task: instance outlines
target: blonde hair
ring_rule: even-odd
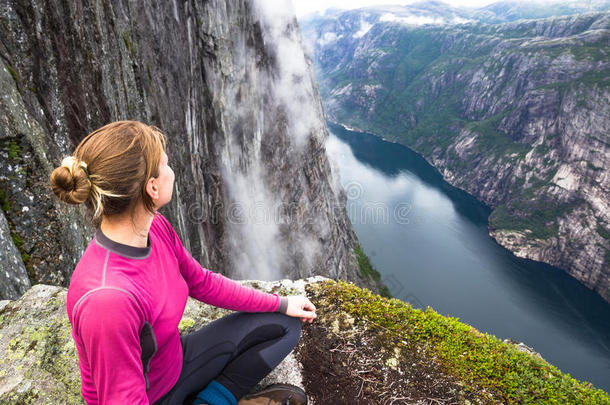
[[[133,220],[133,212],[138,203],[142,202],[147,212],[155,213],[154,202],[145,190],[148,179],[159,175],[158,169],[162,154],[166,149],[166,137],[159,128],[136,121],[116,121],[99,128],[85,137],[76,148],[72,156],[68,156],[63,159],[60,166],[55,168],[50,177],[51,188],[57,197],[68,204],[78,204],[85,203],[94,226],[99,226],[103,216],[110,217],[123,214],[128,211]]]

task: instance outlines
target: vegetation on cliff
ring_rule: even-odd
[[[387,298],[393,298],[387,286],[385,286],[381,280],[381,274],[375,269],[371,263],[369,258],[363,251],[359,243],[356,243],[354,248],[360,269],[360,273],[363,278],[369,278],[373,279],[380,290],[380,295]]]
[[[494,336],[480,332],[455,318],[442,316],[429,308],[423,311],[397,299],[388,299],[344,281],[309,284],[306,289],[318,312],[317,322],[303,331],[305,341],[298,355],[303,365],[307,388],[314,399],[325,399],[326,403],[411,403],[415,402],[509,404],[539,403],[550,404],[610,404],[610,397],[603,391],[595,388],[589,383],[581,382],[564,373],[538,356],[520,351],[515,345],[503,342]]]

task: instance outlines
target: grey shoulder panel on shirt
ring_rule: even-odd
[[[286,314],[287,307],[288,303],[288,297],[280,297],[280,303],[278,308],[276,312],[280,312],[281,313]]]

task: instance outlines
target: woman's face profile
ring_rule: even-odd
[[[159,175],[156,179],[156,183],[158,187],[158,199],[154,201],[156,202],[157,209],[162,207],[170,201],[172,197],[175,176],[174,172],[168,163],[168,158],[167,154],[163,151],[159,166]]]

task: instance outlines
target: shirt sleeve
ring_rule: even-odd
[[[170,233],[180,268],[180,272],[187,283],[189,290],[189,296],[205,303],[219,307],[238,311],[255,312],[281,312],[285,313],[287,305],[287,298],[274,294],[267,293],[244,285],[221,274],[202,267],[184,247],[179,237],[167,219],[159,213],[160,218],[166,225]]]
[[[91,376],[97,390],[99,405],[114,404],[149,404],[148,398],[146,394],[146,385],[142,367],[139,334],[140,329],[143,324],[143,318],[138,306],[130,296],[123,292],[111,289],[100,289],[91,293],[80,303],[74,316],[74,327],[83,344],[86,358],[90,368]]]

